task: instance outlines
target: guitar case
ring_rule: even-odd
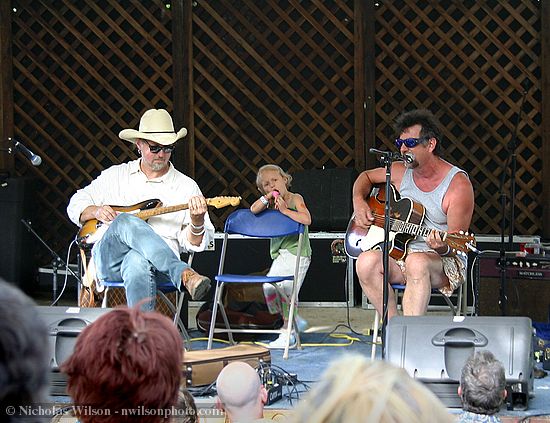
[[[271,357],[270,350],[262,346],[251,344],[239,344],[228,347],[205,350],[201,350],[185,351],[182,366],[182,387],[192,387],[208,385],[212,384],[217,378],[222,369],[228,364],[233,361],[242,361],[247,363],[254,368],[271,364]]]

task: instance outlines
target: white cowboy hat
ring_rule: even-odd
[[[182,128],[175,134],[172,118],[169,113],[164,109],[150,109],[145,112],[141,118],[138,131],[131,129],[124,129],[119,133],[119,137],[124,140],[135,143],[137,139],[144,139],[152,141],[161,145],[169,145],[186,136],[187,132],[187,128]]]

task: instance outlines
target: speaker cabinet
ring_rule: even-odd
[[[548,322],[550,314],[550,281],[546,280],[518,279],[514,278],[506,280],[506,296],[507,300],[506,309],[506,315],[511,316],[526,316],[537,322]],[[503,314],[500,305],[500,279],[496,278],[481,278],[479,284],[479,316],[499,316]]]
[[[21,178],[8,178],[6,186],[0,187],[0,223],[2,227],[2,242],[0,242],[0,277],[28,292],[32,285],[35,275],[34,255],[35,251],[33,235],[27,231],[20,219],[32,219],[31,213],[32,207],[32,196],[34,192],[34,184],[32,180]]]
[[[49,346],[51,375],[50,382],[50,391],[51,395],[66,395],[66,376],[59,371],[59,367],[73,352],[77,338],[84,328],[101,316],[113,310],[109,308],[89,308],[67,307],[58,307],[38,306],[39,315],[46,324],[49,332]]]
[[[507,399],[508,408],[526,409],[530,393],[534,387],[533,338],[531,320],[525,317],[472,317],[428,316],[409,317],[397,316],[390,320],[387,327],[385,348],[387,360],[393,364],[403,368],[413,377],[426,384],[442,401],[448,407],[462,407],[457,392],[462,368],[469,356],[477,350],[490,350],[506,369],[506,381],[509,395]]]
[[[340,168],[336,169],[319,169],[307,170],[296,172],[293,176],[291,191],[301,194],[303,197],[312,217],[312,223],[310,226],[310,231],[345,231],[352,213],[352,189],[357,173],[355,169],[345,168]]]

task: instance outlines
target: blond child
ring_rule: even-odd
[[[297,193],[293,193],[288,190],[292,180],[292,176],[284,171],[279,166],[272,164],[266,164],[259,169],[256,180],[257,187],[262,196],[251,205],[250,209],[255,215],[268,208],[276,209],[292,219],[306,226],[301,254],[297,286],[297,293],[300,289],[311,261],[311,247],[309,239],[307,226],[311,224],[311,216],[302,196]],[[270,251],[273,262],[267,275],[281,275],[294,273],[298,243],[298,236],[291,235],[272,239],[270,245]],[[263,289],[269,311],[273,314],[282,313],[286,325],[289,317],[289,304],[271,284],[264,284]],[[286,344],[286,338],[289,334],[283,333],[274,341],[269,344],[269,348],[283,348]],[[289,297],[292,292],[292,281],[288,280],[278,284],[279,288]],[[304,330],[307,326],[307,322],[296,314],[296,322],[299,330]],[[294,334],[290,334],[290,345],[294,345],[296,341]]]

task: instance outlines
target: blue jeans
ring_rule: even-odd
[[[98,279],[102,281],[123,281],[125,288],[128,306],[132,306],[144,299],[148,300],[142,306],[142,310],[154,310],[157,283],[165,283],[169,281],[180,290],[182,272],[189,266],[178,258],[162,238],[154,232],[151,226],[139,218],[127,213],[122,213],[115,218],[103,236],[94,246],[92,252]]]

